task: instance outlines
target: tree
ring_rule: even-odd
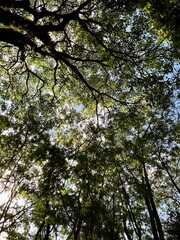
[[[178,167],[179,155],[179,110],[178,89],[179,67],[178,62],[179,56],[176,47],[177,37],[159,38],[160,20],[159,15],[167,16],[168,2],[163,4],[163,10],[150,1],[146,4],[142,1],[136,1],[130,6],[129,1],[63,0],[59,1],[31,0],[6,1],[2,0],[0,4],[0,42],[1,54],[0,65],[1,69],[0,96],[0,160],[1,174],[0,178],[1,196],[6,196],[6,200],[1,203],[0,233],[6,239],[59,239],[90,240],[147,239],[164,240],[165,228],[163,211],[167,212],[169,206],[176,208],[179,203]],[[165,21],[163,26],[175,24],[177,16],[168,23]],[[173,44],[165,41],[171,40]]]

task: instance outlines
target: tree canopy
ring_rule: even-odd
[[[179,195],[180,191],[178,173],[180,138],[179,116],[180,112],[179,89],[179,74],[180,70],[179,59],[179,2],[175,0],[157,1],[96,0],[0,0],[0,7],[0,171],[0,239],[21,240],[53,240],[57,239],[76,240],[152,240],[171,239],[171,236],[179,237],[179,232],[172,234],[172,229],[178,229],[178,218],[168,218],[168,216],[179,216],[178,207],[180,203]]]

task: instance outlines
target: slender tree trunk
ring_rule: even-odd
[[[127,193],[125,188],[124,185],[123,181],[120,175],[119,176],[121,182],[121,186],[123,193],[126,206],[129,212],[130,217],[133,224],[133,226],[134,230],[137,235],[139,239],[140,240],[142,239],[141,234],[141,230],[137,223],[136,218],[133,212],[133,210],[129,201],[129,198],[128,193]]]
[[[150,200],[153,212],[153,213],[156,223],[159,235],[159,239],[161,240],[165,240],[164,237],[164,233],[162,227],[162,226],[157,210],[154,200],[153,196],[151,194],[150,196]]]
[[[158,234],[156,226],[156,223],[154,219],[153,211],[152,211],[150,202],[148,197],[144,195],[144,197],[147,208],[150,218],[152,231],[154,239],[155,240],[159,240]]]
[[[124,215],[123,217],[123,223],[124,231],[128,239],[129,240],[133,240],[131,237],[131,236],[127,227],[126,221],[126,217]]]
[[[45,220],[44,219],[40,226],[36,234],[35,239],[36,240],[38,239],[39,235],[41,232],[45,224]]]
[[[88,239],[92,240],[93,238],[94,223],[94,214],[95,216],[94,203],[93,198],[90,193],[91,204],[90,219],[90,227],[89,225],[90,229],[89,230],[90,238]]]
[[[148,177],[147,170],[146,172],[145,164],[143,164],[144,175],[145,179],[145,184],[147,188],[148,192],[147,190],[148,198],[148,204],[150,204],[150,210],[149,214],[151,212],[156,224],[156,227],[159,237],[158,239],[161,240],[165,240],[164,235],[162,228],[162,226],[157,210],[154,200],[153,194],[150,183]]]
[[[162,165],[166,171],[172,183],[178,192],[179,193],[180,193],[180,189],[176,183],[175,182],[171,174],[168,169],[168,168],[165,163],[162,163]]]
[[[74,230],[74,240],[78,240],[79,239],[79,235],[81,227],[82,221],[80,218],[77,224],[77,228],[75,225]]]
[[[112,240],[114,240],[114,232],[115,218],[115,194],[113,193],[112,197],[113,205],[112,218],[113,218],[112,221]]]
[[[78,230],[74,229],[74,240],[78,240],[79,234]]]
[[[46,232],[44,240],[49,240],[50,230],[50,225],[48,224],[46,228]]]

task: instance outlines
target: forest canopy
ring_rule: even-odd
[[[180,30],[179,26],[180,6],[177,0],[142,1],[112,0],[0,0],[0,7],[0,211],[0,238],[12,240],[59,240],[164,240],[179,239],[179,222],[180,189],[178,172],[179,168],[180,130],[179,120],[180,114],[179,85],[180,68],[179,59]]]

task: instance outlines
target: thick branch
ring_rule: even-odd
[[[51,40],[47,32],[44,31],[44,29],[42,29],[42,26],[35,25],[31,20],[24,18],[8,11],[4,10],[0,8],[0,21],[3,25],[7,26],[11,26],[17,28],[22,31],[26,31],[26,33],[30,36],[39,38],[44,44],[49,44],[49,43]]]
[[[23,8],[23,9],[30,5],[30,4],[29,0],[18,1],[12,0],[7,0],[9,1],[5,0],[1,0],[0,3],[0,7],[13,8]]]
[[[20,50],[25,50],[25,45],[28,45],[34,48],[36,48],[36,44],[30,39],[26,36],[19,32],[12,30],[14,29],[9,28],[5,29],[6,28],[0,28],[0,41],[12,44],[13,45],[20,48]]]

